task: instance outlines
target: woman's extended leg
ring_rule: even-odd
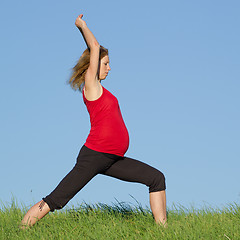
[[[41,201],[34,205],[27,213],[22,220],[23,228],[25,227],[34,225],[37,221],[45,216],[49,211],[53,211],[56,209],[60,209],[64,207],[68,202],[71,199],[96,175],[100,172],[104,171],[115,162],[115,161],[106,157],[100,153],[87,148],[84,145],[81,149],[77,159],[77,162],[73,169],[69,172],[52,192],[46,197]]]
[[[144,184],[149,187],[150,199],[150,204],[153,215],[156,223],[165,225],[167,220],[166,215],[166,197],[165,188],[166,190],[165,182],[165,178],[162,172],[144,163],[134,159],[125,157],[117,161],[110,167],[104,172],[102,174],[120,179],[121,180],[132,182],[136,182]]]
[[[49,214],[50,209],[48,205],[42,200],[41,200],[29,209],[29,210],[24,217],[21,223],[22,224],[21,228],[23,228],[23,229],[33,225],[39,220],[44,217],[48,212]]]

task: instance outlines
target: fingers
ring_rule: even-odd
[[[76,26],[81,28],[82,26],[86,24],[84,20],[82,20],[83,14],[82,14],[78,15],[78,17],[76,19],[75,24]]]
[[[83,14],[81,14],[77,17],[76,22],[80,20],[82,20]]]

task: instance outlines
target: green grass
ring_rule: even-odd
[[[53,239],[101,239],[105,240],[110,239],[147,239],[151,240],[156,239],[213,239],[236,240],[240,239],[240,206],[237,204],[232,204],[222,209],[218,209],[204,208],[200,210],[189,209],[179,206],[168,210],[168,226],[166,229],[155,224],[151,211],[148,209],[143,209],[140,205],[133,207],[126,203],[118,202],[112,205],[100,204],[90,205],[85,203],[74,209],[68,209],[52,212],[32,227],[26,230],[19,229],[19,225],[22,218],[26,212],[26,209],[19,208],[14,200],[10,206],[2,206],[0,210],[0,239],[44,239],[48,240]]]

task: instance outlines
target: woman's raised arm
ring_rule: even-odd
[[[85,88],[86,90],[90,90],[92,89],[97,90],[96,87],[98,86],[97,82],[98,78],[99,58],[100,50],[100,46],[93,34],[89,29],[86,23],[83,19],[82,21],[83,14],[80,14],[77,18],[75,22],[75,24],[78,28],[82,34],[85,41],[90,51],[90,64],[85,76]]]

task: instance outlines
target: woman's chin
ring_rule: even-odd
[[[106,76],[102,78],[100,78],[101,81],[106,79],[107,76]]]

